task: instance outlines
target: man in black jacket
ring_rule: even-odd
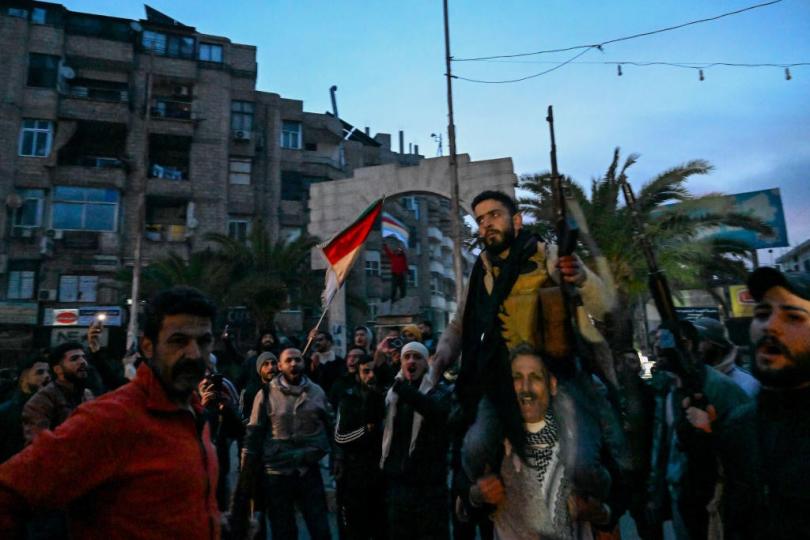
[[[363,353],[355,367],[354,384],[343,389],[337,408],[337,418],[335,434],[334,474],[336,481],[336,490],[340,536],[343,539],[356,540],[385,539],[388,535],[385,512],[385,497],[382,473],[379,469],[385,407],[383,390],[377,386],[374,363],[371,356]]]
[[[4,462],[24,448],[24,442],[22,420],[22,413],[23,407],[28,400],[37,390],[50,382],[50,373],[47,361],[43,358],[31,357],[21,362],[18,366],[18,381],[17,388],[10,399],[0,405],[0,463]]]
[[[726,474],[726,494],[724,508],[725,538],[732,540],[762,538],[777,539],[810,538],[810,489],[807,484],[810,473],[810,339],[810,273],[782,273],[772,268],[758,268],[748,278],[748,288],[757,303],[749,333],[755,351],[753,374],[763,386],[756,400],[736,409],[723,426],[710,425],[707,429],[717,428],[717,443]],[[708,419],[693,409],[691,419],[696,426]]]
[[[387,501],[390,539],[446,540],[449,536],[449,497],[447,483],[447,458],[449,442],[447,431],[447,422],[450,406],[449,391],[440,384],[435,384],[428,371],[428,350],[420,342],[410,342],[401,349],[401,369],[386,397],[386,417],[383,437],[381,465],[387,481]]]

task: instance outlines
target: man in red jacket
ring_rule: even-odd
[[[72,537],[84,539],[154,539],[175,538],[218,539],[221,533],[216,498],[217,458],[195,389],[203,377],[213,341],[212,326],[216,307],[197,289],[178,287],[158,293],[148,305],[142,348],[147,360],[139,368],[134,380],[113,392],[78,407],[70,417],[54,431],[44,430],[30,446],[0,467],[0,538],[18,538],[29,507],[66,508]]]
[[[404,298],[406,294],[408,267],[407,258],[403,248],[399,245],[392,251],[387,244],[383,241],[383,248],[386,255],[390,261],[392,279],[391,290],[391,299],[392,305],[397,299],[397,291],[399,290],[400,294],[399,298]]]

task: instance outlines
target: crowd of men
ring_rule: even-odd
[[[573,539],[620,538],[618,520],[629,512],[642,539],[659,539],[670,520],[677,539],[810,538],[810,276],[760,267],[749,276],[748,287],[757,303],[750,330],[754,358],[747,373],[723,323],[709,318],[683,325],[681,348],[698,364],[696,389],[667,354],[660,354],[653,379],[636,395],[617,373],[640,370],[615,345],[603,322],[614,308],[615,294],[574,255],[557,256],[556,248],[525,231],[514,201],[502,192],[486,191],[472,202],[482,248],[471,274],[464,304],[437,342],[429,322],[391,329],[356,328],[344,359],[335,353],[331,334],[315,329],[304,351],[267,331],[249,354],[242,356],[227,328],[214,355],[216,306],[198,290],[182,286],[162,291],[148,302],[136,370],[99,345],[100,325],[91,326],[86,344],[66,343],[20,364],[17,388],[0,407],[0,538],[155,539],[267,538],[267,527],[275,540],[298,539],[298,512],[311,539],[332,538],[325,482],[334,482],[338,535],[344,539]],[[560,284],[577,288],[578,347],[565,346],[558,333]],[[232,446],[239,445],[239,463],[231,463]],[[659,352],[665,348],[664,328],[657,337]],[[587,362],[587,354],[602,355],[602,362]]]

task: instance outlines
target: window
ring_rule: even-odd
[[[228,236],[233,239],[243,242],[246,242],[250,233],[250,221],[246,219],[232,219],[228,221]]]
[[[162,55],[166,55],[167,42],[167,38],[166,34],[150,31],[144,31],[142,35],[142,45],[144,49]]]
[[[379,313],[379,303],[380,305],[379,299],[375,298],[372,299],[370,298],[367,303],[368,309],[369,318],[375,321]]]
[[[438,274],[432,273],[431,272],[430,288],[431,294],[436,295],[441,295],[442,293],[440,278]]]
[[[56,186],[53,192],[53,200],[51,216],[51,221],[53,229],[67,230],[116,231],[119,196],[118,191],[111,189]]]
[[[9,272],[7,295],[7,299],[34,299],[36,272],[29,270],[13,270]]]
[[[66,302],[96,302],[97,296],[98,276],[61,275],[59,283],[59,301]]]
[[[418,287],[418,271],[417,267],[413,265],[409,265],[408,270],[408,287],[414,288]]]
[[[59,62],[60,58],[57,56],[35,53],[29,53],[29,63],[27,85],[34,87],[55,88],[57,83]]]
[[[42,215],[44,203],[44,190],[38,189],[25,189],[16,191],[23,201],[21,207],[14,210],[13,215],[13,225],[16,227],[39,227],[42,223]]]
[[[365,270],[366,276],[376,277],[380,276],[380,251],[366,251],[365,256]]]
[[[240,131],[251,132],[252,130],[254,111],[254,103],[246,101],[232,101],[231,128],[234,131]]]
[[[20,156],[35,157],[46,157],[50,154],[53,132],[53,123],[47,120],[25,119],[22,124],[19,141],[19,147],[18,152]]]
[[[251,171],[252,165],[250,159],[238,158],[231,158],[229,161],[229,184],[250,185],[251,181]]]
[[[185,36],[178,36],[168,35],[168,42],[167,55],[171,57],[190,59],[194,59],[196,41],[193,37]]]
[[[46,24],[47,17],[47,13],[48,13],[46,9],[42,8],[35,7],[32,11],[31,16],[31,22],[35,24]]]
[[[198,60],[204,61],[221,63],[223,60],[223,49],[222,45],[206,43],[200,43]]]
[[[292,121],[282,121],[281,143],[281,147],[291,149],[301,149],[302,145],[302,138],[301,123]]]
[[[28,11],[24,9],[20,8],[8,7],[6,10],[6,14],[12,17],[27,19],[28,17]]]
[[[412,212],[415,218],[419,220],[420,214],[420,210],[418,198],[414,196],[409,196],[407,197],[402,197],[400,200],[403,207]]]

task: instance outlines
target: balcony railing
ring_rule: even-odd
[[[191,119],[192,115],[192,105],[190,101],[182,101],[163,98],[155,98],[150,109],[150,113],[153,118],[186,119]]]
[[[188,169],[184,167],[179,167],[163,165],[155,163],[151,163],[149,170],[149,178],[158,178],[179,181],[188,179]]]
[[[75,98],[90,99],[95,100],[117,102],[127,102],[129,98],[129,92],[125,89],[114,89],[98,87],[82,86],[70,86],[68,89],[68,96]]]

